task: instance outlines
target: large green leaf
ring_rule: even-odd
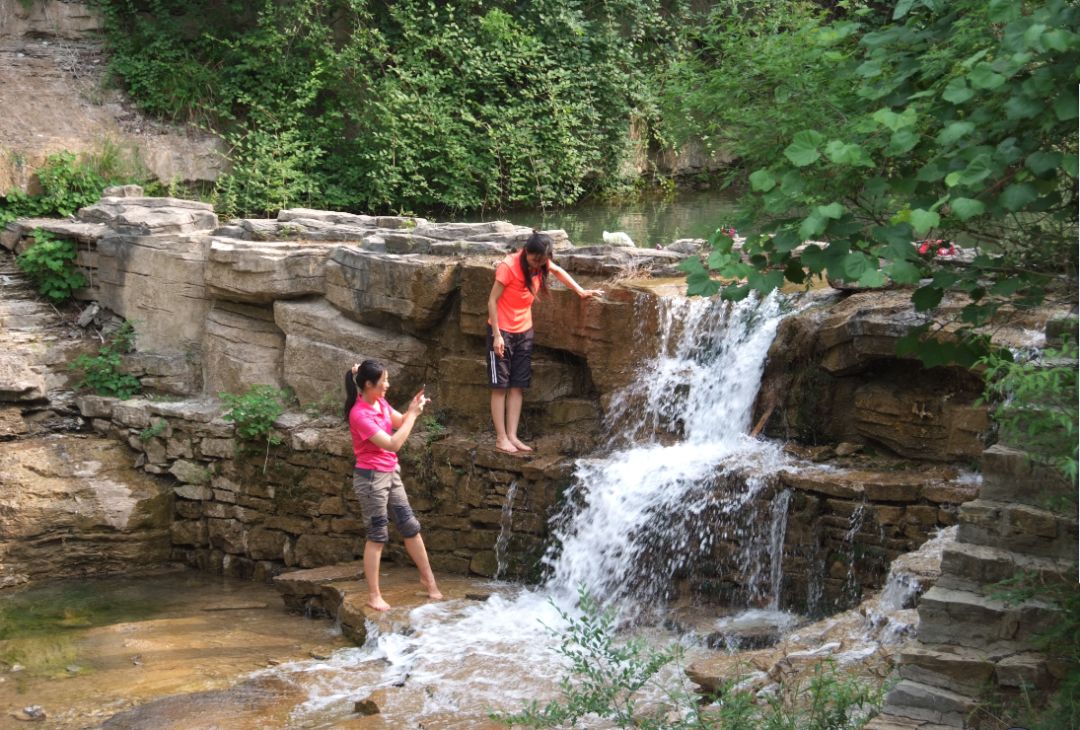
[[[959,218],[964,221],[981,214],[985,211],[985,205],[980,201],[975,199],[963,197],[950,199],[949,204],[954,214]]]
[[[821,154],[818,148],[824,140],[824,136],[813,130],[806,130],[795,134],[792,143],[784,150],[784,154],[796,167],[804,167],[811,164],[820,158]]]
[[[1059,152],[1037,151],[1028,156],[1025,161],[1025,166],[1037,175],[1042,175],[1056,169],[1061,162],[1062,154]]]
[[[967,77],[975,88],[986,90],[993,90],[1003,85],[1006,80],[1004,76],[994,71],[990,64],[985,62],[977,65],[972,70]]]
[[[937,136],[938,143],[944,145],[950,145],[970,133],[975,129],[974,123],[967,121],[958,121],[950,124],[941,132]]]
[[[1026,206],[1037,198],[1038,194],[1034,186],[1028,183],[1018,183],[1007,186],[998,199],[1006,209],[1012,211],[1017,211]]]
[[[749,177],[752,190],[757,191],[766,192],[772,189],[776,184],[776,180],[770,171],[766,169],[761,169],[752,173]]]
[[[921,279],[921,272],[919,268],[908,261],[901,260],[895,261],[887,267],[886,272],[893,280],[899,284],[915,284]]]
[[[916,311],[926,311],[934,308],[940,303],[944,293],[942,289],[931,285],[927,285],[918,289],[913,293],[912,298]]]
[[[803,240],[809,240],[821,233],[827,228],[827,219],[815,208],[803,221],[799,228],[799,234]]]
[[[914,125],[917,119],[917,113],[914,106],[909,106],[901,113],[897,113],[888,108],[883,108],[876,111],[871,117],[880,124],[895,132],[903,128]]]
[[[958,77],[952,79],[947,85],[942,95],[943,98],[953,104],[957,105],[965,103],[974,97],[975,93],[963,78]]]
[[[914,148],[919,142],[919,136],[913,131],[909,129],[902,129],[897,131],[891,136],[889,145],[886,148],[885,153],[890,156],[897,156],[905,154]]]
[[[837,164],[853,166],[860,166],[873,167],[874,163],[864,149],[860,145],[845,143],[839,140],[832,140],[825,146],[825,153],[829,160]]]
[[[926,235],[931,229],[940,225],[940,217],[937,212],[920,209],[911,210],[911,217],[910,221],[915,233],[920,236]]]

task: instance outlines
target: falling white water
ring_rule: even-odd
[[[774,499],[771,511],[772,518],[771,523],[769,547],[770,571],[770,600],[769,609],[777,610],[779,606],[783,569],[783,546],[786,533],[788,509],[791,499],[791,490],[784,490]]]
[[[513,505],[517,490],[517,480],[510,482],[500,518],[500,532],[495,544],[496,570],[494,577],[497,579],[503,576],[507,566],[507,549],[512,531]]]
[[[760,302],[751,298],[735,304],[711,300],[665,300],[661,308],[661,352],[641,367],[634,383],[613,401],[613,422],[626,424],[622,435],[633,434],[636,445],[618,449],[604,457],[581,460],[554,531],[555,540],[545,559],[550,575],[546,588],[562,599],[570,601],[581,587],[600,599],[626,610],[629,604],[662,598],[666,584],[675,573],[711,550],[714,539],[737,536],[719,534],[696,518],[706,512],[733,515],[749,503],[765,483],[757,476],[775,472],[782,457],[778,447],[755,440],[746,434],[766,355],[781,316],[779,299],[774,295]],[[725,489],[726,476],[737,470],[748,474],[736,490]],[[684,439],[664,445],[658,436],[676,430]],[[742,520],[726,525],[731,534],[747,527]]]
[[[538,589],[522,589],[514,596],[495,595],[483,603],[446,602],[426,605],[411,611],[409,634],[370,635],[365,648],[336,653],[331,662],[302,669],[310,699],[295,710],[293,720],[300,725],[348,712],[357,685],[390,687],[403,683],[426,688],[409,710],[409,718],[470,711],[485,707],[518,710],[528,700],[558,693],[556,681],[567,661],[558,651],[558,633],[566,628],[564,616],[577,617],[579,588],[626,613],[656,601],[676,572],[723,540],[744,538],[748,519],[736,517],[762,492],[763,478],[730,478],[733,473],[769,474],[783,461],[779,448],[746,436],[765,358],[782,313],[776,295],[761,301],[751,299],[735,304],[706,300],[673,299],[661,302],[661,347],[657,355],[642,364],[634,384],[614,399],[611,423],[618,425],[608,454],[579,461],[561,513],[552,523],[553,546],[544,557],[548,580]],[[776,584],[787,507],[784,499],[773,509],[772,535],[759,526],[758,548],[772,569],[763,572],[768,584]],[[510,485],[499,541],[509,540],[515,486]],[[377,667],[380,674],[375,682],[360,667]]]

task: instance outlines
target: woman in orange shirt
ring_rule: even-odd
[[[523,389],[530,387],[533,334],[531,306],[537,295],[547,294],[547,275],[551,273],[564,284],[583,298],[603,295],[602,290],[584,289],[566,272],[551,261],[554,245],[552,236],[534,231],[520,252],[508,255],[496,268],[495,280],[488,299],[488,334],[487,338],[489,381],[492,388],[491,409],[496,435],[496,449],[509,453],[533,451],[531,447],[518,440],[517,433],[523,401]]]

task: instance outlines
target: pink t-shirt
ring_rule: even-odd
[[[393,434],[393,429],[391,417],[392,409],[388,402],[380,397],[372,407],[359,396],[349,415],[349,422],[356,462],[356,468],[390,472],[396,469],[398,462],[397,454],[379,447],[369,439],[380,430],[389,436]]]

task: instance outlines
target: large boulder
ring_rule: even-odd
[[[203,350],[204,384],[207,392],[213,394],[221,392],[241,393],[254,384],[264,384],[280,388],[284,386],[283,371],[283,355],[285,347],[285,334],[275,325],[273,309],[265,307],[220,302],[207,316]]]
[[[170,351],[183,353],[197,350],[202,340],[205,320],[211,304],[203,281],[209,237],[198,234],[158,235],[129,235],[111,234],[102,238],[98,245],[100,303],[135,324],[138,350]]]
[[[336,400],[341,397],[343,372],[354,363],[369,358],[378,359],[386,365],[397,393],[409,392],[423,383],[427,347],[420,341],[408,335],[392,333],[352,321],[323,299],[303,301],[279,301],[274,304],[275,322],[285,334],[284,367],[283,380],[292,389],[302,404],[322,402],[328,398]]]
[[[166,197],[103,197],[95,204],[81,209],[77,216],[83,222],[105,224],[117,233],[133,235],[183,234],[212,230],[218,226],[218,219],[212,205],[198,201],[185,200]]]
[[[361,323],[388,329],[399,327],[407,332],[420,333],[429,330],[443,319],[449,308],[451,296],[459,286],[458,265],[454,260],[416,255],[392,255],[371,252],[343,246],[334,250],[326,266],[326,298],[349,317]]]
[[[9,443],[0,452],[0,586],[22,582],[28,579],[49,579],[101,573],[120,572],[167,562],[170,552],[171,488],[132,467],[133,456],[126,447],[110,439],[69,436],[63,440],[38,439]]]
[[[324,293],[324,264],[332,249],[332,245],[308,242],[251,242],[232,239],[214,238],[210,247],[206,270],[206,284],[210,295],[216,298],[245,302],[268,303],[275,300]]]

